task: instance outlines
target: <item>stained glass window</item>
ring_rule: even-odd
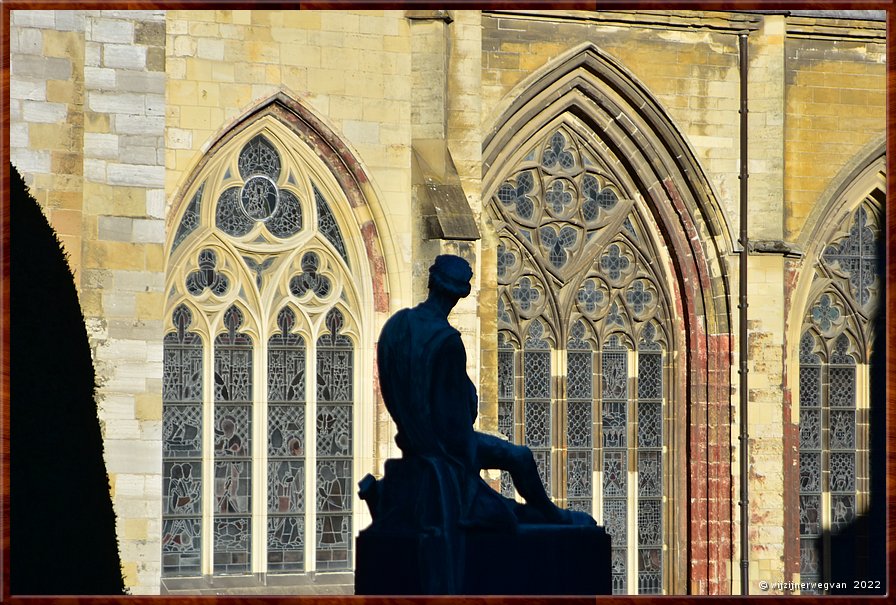
[[[821,582],[827,579],[826,570],[831,564],[824,535],[827,531],[837,535],[857,519],[861,494],[859,488],[860,479],[867,474],[867,442],[858,419],[858,408],[870,404],[860,400],[858,388],[859,371],[867,371],[869,345],[857,346],[857,335],[869,344],[874,337],[872,317],[876,311],[881,282],[879,271],[879,211],[868,199],[841,224],[833,241],[824,247],[814,267],[815,280],[803,324],[803,332],[799,345],[799,524],[801,581]]]
[[[282,145],[289,136],[283,124],[265,115],[247,137],[237,133],[218,148],[195,176],[170,252],[171,270],[166,284],[173,327],[165,337],[163,415],[164,435],[163,576],[290,574],[353,568],[355,416],[355,347],[349,335],[363,334],[363,327],[353,321],[348,306],[364,298],[356,276],[349,273],[351,256],[337,210],[348,202],[324,165],[307,165],[312,154],[300,154],[301,137]]]
[[[279,333],[272,336],[268,342],[268,534],[268,573],[303,571],[304,558],[305,466],[305,431],[306,355],[304,338],[292,332],[296,324],[295,313],[287,307],[280,311],[277,318]]]
[[[352,424],[354,352],[352,342],[341,333],[345,319],[339,310],[333,308],[326,317],[327,332],[317,341],[317,515],[316,542],[318,570],[347,569],[352,567],[351,539],[352,535],[352,495],[353,491],[352,468]]]
[[[200,207],[203,189],[205,185],[203,183],[195,193],[183,215],[173,243],[172,249],[176,249],[183,240],[199,226],[200,220]]]
[[[313,186],[314,195],[318,216],[318,228],[321,234],[329,241],[348,265],[348,257],[340,228],[327,201],[317,188]]]
[[[198,334],[188,331],[193,319],[189,309],[181,304],[172,312],[175,331],[165,335],[163,358],[163,496],[162,569],[167,576],[195,575],[201,572],[202,450],[203,344]]]
[[[591,139],[564,124],[531,141],[523,158],[504,175],[492,196],[487,211],[498,226],[496,258],[498,289],[498,429],[509,438],[517,438],[533,451],[538,469],[550,495],[562,506],[591,513],[607,527],[613,543],[613,593],[661,594],[666,590],[664,506],[668,489],[664,477],[664,457],[669,438],[662,429],[668,388],[663,379],[670,306],[656,272],[661,265],[650,258],[657,253],[645,229],[645,219],[607,170]],[[513,494],[508,477],[502,475],[502,492]],[[514,431],[514,420],[522,425]]]
[[[567,496],[568,508],[592,513],[592,496],[593,420],[592,415],[593,395],[593,358],[591,344],[585,340],[585,327],[583,322],[579,321],[571,329],[572,336],[567,344],[567,469]]]
[[[214,499],[215,505],[213,538],[214,542],[214,568],[217,573],[246,573],[250,571],[251,497],[252,464],[251,455],[252,361],[252,342],[248,335],[238,332],[243,322],[243,313],[233,305],[224,314],[225,332],[217,337],[214,344],[214,441]]]
[[[647,324],[638,348],[637,393],[637,452],[638,478],[637,493],[638,515],[638,594],[662,594],[663,526],[662,502],[663,490],[663,458],[662,454],[663,434],[662,402],[663,392],[663,362],[661,346],[654,341],[655,330],[652,324]]]
[[[232,237],[244,237],[259,223],[263,223],[270,234],[282,240],[298,233],[303,226],[301,204],[296,194],[278,184],[281,176],[281,159],[279,153],[265,136],[257,135],[242,148],[238,160],[238,171],[243,181],[242,185],[226,189],[218,198],[216,209],[216,227]]]
[[[627,592],[627,535],[625,529],[628,513],[627,497],[628,467],[627,451],[628,401],[628,351],[615,335],[605,344],[602,354],[602,405],[601,424],[603,455],[603,509],[605,524],[611,537],[612,551],[612,582],[613,592],[623,594]]]
[[[501,335],[499,339],[498,362],[498,431],[510,441],[514,441],[515,395],[515,388],[516,376],[514,360],[514,347]],[[510,474],[506,471],[501,471],[501,492],[504,496],[513,498],[514,488]]]
[[[544,329],[540,321],[534,320],[529,329],[529,336],[526,341],[523,357],[525,442],[532,451],[540,477],[547,493],[551,496],[551,373],[550,344],[542,338]]]

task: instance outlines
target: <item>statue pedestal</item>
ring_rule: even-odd
[[[490,532],[479,530],[464,531],[464,567],[462,587],[458,594],[477,595],[590,595],[611,594],[610,538],[601,527],[544,525],[520,525],[515,532]],[[355,581],[355,595],[402,595],[425,594],[420,585],[419,558],[420,542],[426,538],[421,534],[377,531],[362,530],[358,536]]]

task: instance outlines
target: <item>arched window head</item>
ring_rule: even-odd
[[[277,117],[283,108],[277,106],[220,138],[190,180],[170,243],[167,284],[170,327],[165,339],[164,452],[165,486],[163,576],[286,574],[352,569],[356,523],[353,497],[357,461],[358,391],[368,392],[369,379],[359,385],[359,377],[372,374],[372,358],[358,352],[358,342],[370,343],[362,300],[371,300],[364,281],[363,236],[354,223],[342,172],[336,173],[307,142],[312,135],[297,132]]]
[[[881,231],[879,195],[873,193],[828,230],[829,237],[807,269],[812,280],[803,319],[798,351],[799,373],[799,528],[801,581],[821,582],[829,578],[831,555],[825,532],[838,533],[850,527],[869,507],[869,409],[872,403],[867,388],[871,355],[874,344],[882,285],[881,258]]]
[[[668,393],[665,379],[669,296],[658,269],[657,248],[634,194],[627,191],[583,133],[566,123],[547,130],[532,141],[491,196],[488,212],[498,227],[496,257],[498,330],[499,430],[508,437],[530,446],[547,492],[563,506],[592,513],[607,527],[613,542],[613,592],[659,593],[663,592],[664,500],[667,493],[663,452],[669,440],[662,426]],[[634,536],[628,532],[628,519],[637,519],[645,529]],[[514,493],[506,472],[501,480],[503,494]],[[567,369],[559,384],[555,376],[557,366]]]

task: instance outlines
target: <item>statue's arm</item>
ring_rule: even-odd
[[[433,425],[438,437],[450,454],[462,460],[466,464],[472,465],[475,454],[475,443],[472,425],[471,411],[477,406],[475,390],[466,372],[466,354],[459,334],[446,339],[434,361],[432,391],[432,399]]]

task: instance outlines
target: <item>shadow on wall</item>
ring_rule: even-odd
[[[10,505],[10,590],[13,595],[47,595],[124,594],[113,512],[94,395],[95,377],[85,326],[73,278],[58,239],[15,168],[10,164]]]

